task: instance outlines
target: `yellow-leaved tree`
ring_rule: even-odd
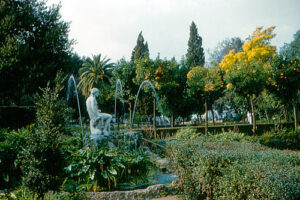
[[[275,26],[272,26],[268,28],[264,30],[263,31],[263,27],[258,27],[252,34],[249,38],[247,38],[242,48],[243,49],[241,52],[235,53],[235,50],[231,50],[224,58],[220,64],[220,67],[227,72],[229,70],[233,67],[232,66],[240,62],[244,62],[248,64],[252,64],[255,62],[259,62],[257,61],[264,62],[269,61],[276,53],[276,47],[271,45],[270,43],[271,39],[275,37],[277,35],[273,33]]]
[[[275,37],[274,31],[275,27],[272,26],[263,30],[263,27],[258,27],[247,40],[244,44],[241,52],[236,53],[233,49],[226,55],[220,64],[220,66],[225,72],[225,79],[227,83],[227,88],[234,91],[235,93],[244,98],[246,98],[250,101],[253,125],[253,132],[255,133],[256,126],[255,117],[254,107],[253,103],[255,98],[262,92],[265,87],[265,84],[267,80],[267,75],[270,71],[270,63],[271,59],[276,53],[276,47],[271,45],[270,40]]]

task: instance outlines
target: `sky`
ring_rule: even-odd
[[[274,32],[278,35],[273,39],[272,44],[277,46],[278,50],[285,43],[291,42],[296,31],[300,29],[300,0],[83,0],[48,0],[47,5],[58,4],[62,6],[60,12],[64,21],[71,22],[69,37],[71,39],[75,39],[74,51],[80,56],[90,57],[100,53],[115,62],[123,57],[127,60],[130,60],[132,50],[136,44],[138,34],[142,31],[144,38],[148,43],[151,58],[156,58],[159,54],[161,58],[165,58],[170,59],[174,56],[178,61],[186,54],[189,35],[189,30],[190,24],[194,21],[198,29],[198,33],[202,37],[206,60],[207,62],[209,57],[208,50],[212,50],[222,41],[226,38],[239,37],[244,40],[259,26],[266,28],[272,26],[277,26]]]

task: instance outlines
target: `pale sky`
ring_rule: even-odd
[[[61,3],[62,7],[60,12],[64,21],[71,22],[69,35],[71,39],[75,39],[74,52],[76,52],[81,56],[90,56],[101,53],[101,55],[106,56],[115,62],[123,57],[130,61],[131,53],[136,43],[137,37],[142,30],[144,38],[148,43],[151,58],[155,58],[160,52],[160,57],[170,59],[175,56],[176,60],[180,60],[182,56],[186,54],[189,35],[189,28],[192,21],[197,25],[198,31],[203,40],[203,47],[205,51],[206,62],[210,56],[206,53],[208,49],[212,50],[216,47],[217,43],[227,38],[236,37],[243,39],[247,38],[258,26],[268,27],[273,25],[276,26],[275,33],[277,34],[272,43],[279,48],[285,43],[289,43],[293,39],[293,35],[300,29],[300,0],[83,0],[48,0],[48,5]]]

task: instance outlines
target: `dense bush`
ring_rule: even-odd
[[[151,140],[153,143],[148,142],[145,146],[149,147],[149,148],[151,152],[156,154],[161,157],[165,157],[166,155],[166,146],[167,140],[165,139],[158,139],[156,140]]]
[[[217,136],[202,136],[192,140],[180,141],[173,141],[168,144],[168,154],[179,177],[179,186],[190,199],[300,199],[300,158],[298,152],[273,150],[248,140],[241,140],[235,141],[238,137],[231,134],[233,133],[224,133],[223,135]]]
[[[65,185],[76,182],[79,185],[84,184],[87,186],[87,190],[91,191],[107,190],[116,189],[123,183],[135,181],[140,178],[141,179],[146,178],[151,165],[148,155],[141,149],[139,149],[132,151],[123,152],[118,149],[109,150],[105,147],[91,147],[93,148],[80,149],[74,152],[71,156],[71,163],[66,169],[68,173],[68,179]]]
[[[62,146],[62,135],[66,134],[65,123],[66,125],[66,108],[65,101],[59,97],[59,94],[62,90],[62,85],[63,79],[61,75],[58,75],[55,80],[55,86],[53,90],[48,87],[42,90],[42,95],[37,98],[37,103],[36,124],[33,132],[25,136],[26,142],[19,158],[22,164],[23,174],[23,184],[31,191],[38,195],[41,199],[48,190],[55,190],[59,189],[64,177],[65,158]]]
[[[274,131],[269,131],[265,133],[260,137],[259,138],[261,143],[267,146],[274,148],[283,149],[300,150],[300,131],[296,130],[286,129],[282,129],[280,130]]]
[[[27,126],[26,128],[20,129],[17,131],[9,131],[5,129],[0,130],[0,175],[1,173],[0,180],[0,189],[8,189],[13,188],[19,185],[21,180],[21,171],[19,163],[16,160],[25,142],[24,135],[28,134],[32,132],[33,126]]]
[[[199,134],[197,134],[197,130],[195,128],[189,127],[184,127],[186,128],[179,129],[176,134],[176,139],[179,140],[187,140],[196,138]]]
[[[233,141],[240,142],[252,142],[253,144],[254,140],[249,136],[245,136],[243,133],[229,132],[222,132],[224,133],[214,135],[210,135],[207,137],[203,136],[202,137],[202,138],[205,137],[205,138],[207,141],[218,142],[235,142]]]

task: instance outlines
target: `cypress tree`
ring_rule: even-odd
[[[147,58],[149,57],[149,53],[148,44],[146,41],[144,44],[144,39],[142,33],[142,31],[141,31],[138,36],[137,41],[137,43],[132,52],[131,61],[135,61],[135,60],[147,57]]]
[[[198,32],[197,28],[194,22],[193,21],[190,27],[190,35],[188,43],[188,48],[186,56],[187,60],[187,63],[190,68],[192,67],[199,66],[204,66],[205,60],[204,51],[202,45],[202,39]]]

